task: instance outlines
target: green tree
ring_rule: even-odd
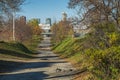
[[[33,19],[29,20],[28,24],[34,27],[35,26],[39,26],[39,22],[38,19]]]

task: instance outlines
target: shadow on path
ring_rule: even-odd
[[[4,49],[0,49],[0,54],[10,55],[13,56],[25,58],[36,58],[28,54],[16,52],[17,51],[8,50]]]
[[[39,71],[41,72],[30,72],[26,73],[12,74],[6,74],[5,77],[1,77],[4,75],[0,75],[1,79],[0,77],[0,80],[27,80],[25,79],[30,80],[44,80],[46,76],[47,78],[48,76],[46,73],[45,75],[43,71]]]
[[[0,60],[0,80],[54,80],[55,77],[56,79],[57,80],[70,80],[72,79],[74,74],[70,74],[74,72],[70,71],[68,71],[72,66],[68,62],[63,59],[60,58],[49,49],[51,45],[50,43],[50,39],[48,38],[49,39],[45,39],[41,42],[42,43],[38,45],[38,49],[37,53],[39,53],[33,57],[32,58],[29,62],[25,61],[26,62],[9,61],[4,60]],[[18,56],[19,55],[19,57],[31,57],[31,56],[24,54],[22,54],[22,55],[15,52],[13,51],[7,51],[9,54],[6,55]],[[6,50],[0,50],[0,54],[6,54]],[[58,69],[63,70],[59,72],[58,72],[55,70]],[[43,49],[45,50],[40,50]],[[17,55],[15,54],[19,54],[18,55]]]
[[[20,62],[6,61],[0,60],[0,73],[5,73],[17,71],[27,69],[31,69],[40,68],[49,67],[53,64],[57,63],[59,62],[27,62],[29,63]],[[58,63],[62,63],[64,62],[60,62]]]

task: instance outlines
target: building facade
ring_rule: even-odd
[[[49,24],[51,27],[51,18],[47,18],[46,20],[46,24]]]
[[[51,18],[47,18],[46,21],[46,23],[45,24],[41,24],[41,22],[39,25],[42,30],[43,30],[42,35],[45,37],[50,37],[52,35],[51,30]]]

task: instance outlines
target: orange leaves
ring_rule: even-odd
[[[38,19],[32,19],[30,20],[29,20],[28,24],[31,26],[33,35],[40,35],[42,31],[43,30],[39,27],[38,23],[39,25],[39,23]]]
[[[39,26],[35,26],[34,28],[33,26],[33,34],[38,35],[40,35],[42,31],[42,30]]]
[[[52,29],[52,33],[54,34],[53,39],[55,42],[59,42],[63,40],[63,39],[68,37],[72,35],[73,33],[72,27],[70,26],[70,22],[68,21],[60,21],[60,22],[53,24]]]

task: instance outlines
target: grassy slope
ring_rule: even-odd
[[[23,44],[16,42],[0,42],[0,73],[3,72],[5,72],[13,70],[13,68],[17,67],[19,65],[20,67],[21,64],[18,64],[17,61],[21,60],[25,60],[33,58],[31,55],[32,53],[29,49],[28,51],[28,47],[27,49]],[[13,64],[14,63],[16,64]]]
[[[33,53],[31,51],[22,44],[17,42],[0,42],[0,55],[5,55],[3,56],[7,55],[5,56],[9,55],[10,56],[21,57],[26,58],[30,58],[33,56],[29,56]]]
[[[92,71],[91,70],[95,71],[97,72],[97,76],[98,76],[100,80],[100,77],[103,78],[99,75],[106,75],[106,72],[104,72],[105,69],[104,64],[106,67],[107,65],[109,70],[110,67],[111,73],[111,77],[108,77],[111,79],[117,76],[120,76],[118,75],[119,73],[119,68],[116,68],[114,64],[119,64],[120,58],[119,59],[120,53],[119,55],[120,51],[120,46],[112,47],[109,48],[104,50],[93,50],[87,49],[85,50],[82,46],[83,43],[84,45],[84,38],[80,39],[77,39],[67,38],[57,45],[53,47],[53,51],[63,57],[65,57],[69,59],[69,60],[75,64],[77,64],[77,67],[79,67],[79,69],[83,69],[83,68],[87,67],[88,71],[87,71],[84,73],[79,75],[82,76],[77,79],[80,80],[89,80],[90,77],[93,80],[98,80],[98,78],[93,77]],[[113,61],[112,64],[110,62],[108,66],[108,63],[105,62],[107,61]],[[117,62],[113,59],[117,59],[118,61],[118,63],[115,63]],[[104,66],[99,67],[98,65],[99,65],[101,64]],[[88,55],[89,55],[91,56],[88,57]],[[86,56],[87,53],[87,57]],[[101,80],[103,80],[102,78]],[[81,78],[83,79],[80,79]]]
[[[78,38],[74,39],[68,38],[64,40],[60,43],[52,48],[54,52],[58,54],[62,57],[65,57],[71,59],[72,62],[74,63],[78,63],[79,62],[81,58],[80,59],[81,54],[80,49],[81,47],[79,41],[80,43],[80,39],[76,39]]]
[[[23,42],[24,45],[33,52],[35,52],[38,45],[42,39],[42,37],[38,35],[35,35],[31,38],[33,39],[28,40]]]
[[[32,55],[34,53],[35,49],[40,41],[42,39],[38,36],[34,36],[31,40],[25,41],[23,44],[18,42],[5,42],[1,41],[0,44],[0,53],[1,57],[0,57],[1,59],[3,55],[5,59],[6,56],[6,58],[13,57],[14,55],[14,57],[29,58],[33,58]]]
[[[24,53],[33,53],[27,49],[29,48],[27,48],[22,44],[18,42],[9,42],[11,43],[7,42],[0,42],[0,49],[2,49],[14,51]]]
[[[40,41],[42,39],[38,36],[34,36],[31,40],[24,42],[24,46],[22,43],[16,42],[6,42],[0,41],[0,73],[2,72],[6,72],[10,71],[10,72],[14,69],[12,68],[17,68],[15,67],[25,64],[22,62],[18,62],[22,60],[23,61],[25,61],[31,59],[32,59],[35,57],[32,55],[36,53],[34,53],[35,49]]]

